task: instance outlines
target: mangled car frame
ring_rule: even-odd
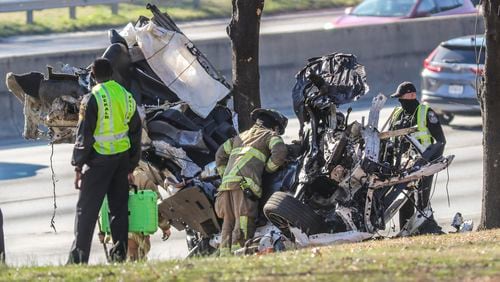
[[[274,174],[265,175],[263,185],[264,196],[260,201],[261,212],[260,225],[253,240],[259,246],[245,248],[243,254],[268,248],[282,250],[284,241],[316,242],[323,243],[335,240],[360,240],[370,237],[385,226],[418,187],[415,183],[422,177],[432,175],[447,167],[454,157],[426,156],[426,164],[418,167],[413,164],[424,155],[423,149],[412,135],[414,128],[384,132],[378,130],[379,113],[386,99],[383,95],[374,97],[367,124],[349,121],[350,108],[345,115],[338,106],[353,102],[368,92],[364,67],[350,54],[333,53],[327,56],[310,59],[306,67],[297,74],[297,81],[293,91],[294,108],[300,123],[299,140],[289,144],[289,160],[283,168]],[[148,5],[154,16],[150,19],[141,17],[135,25],[129,24],[119,33],[113,30],[109,32],[111,44],[102,56],[112,61],[114,71],[113,78],[133,93],[143,120],[143,147],[142,162],[148,169],[152,181],[170,191],[176,191],[159,204],[160,213],[177,229],[187,231],[190,254],[206,254],[215,251],[221,224],[212,209],[219,180],[213,163],[215,151],[223,142],[237,134],[232,112],[226,105],[229,98],[230,86],[189,39],[179,29],[166,13],[161,13],[154,5]],[[26,139],[36,139],[46,134],[52,143],[69,143],[74,141],[80,101],[95,83],[89,75],[89,69],[64,66],[58,74],[49,69],[47,78],[41,72],[18,75],[9,73],[5,81],[12,93],[24,104],[25,126],[23,134]],[[411,146],[405,154],[393,156],[387,150],[397,138],[406,140]],[[320,233],[338,234],[337,237],[321,238]],[[416,218],[407,228],[413,230],[418,227]],[[184,188],[171,190],[172,186]],[[267,218],[272,224],[265,224]]]

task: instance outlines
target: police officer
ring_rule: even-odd
[[[88,263],[92,239],[98,214],[106,194],[108,198],[111,218],[110,226],[114,246],[110,249],[110,259],[115,262],[120,262],[126,260],[128,225],[128,200],[129,182],[133,181],[133,172],[140,158],[141,121],[136,108],[136,103],[130,93],[123,87],[111,79],[113,72],[110,62],[103,57],[95,60],[91,68],[91,73],[97,84],[93,87],[91,92],[84,97],[81,103],[76,141],[73,153],[72,164],[75,168],[75,188],[80,190],[76,209],[75,230],[75,239],[70,251],[68,263]]]
[[[253,238],[255,230],[255,222],[258,212],[258,200],[262,194],[262,176],[264,169],[268,172],[274,172],[286,161],[287,149],[282,139],[279,135],[283,134],[288,121],[286,117],[274,110],[262,109],[256,109],[250,114],[255,123],[250,129],[226,141],[216,152],[216,161],[217,169],[222,179],[215,202],[215,209],[218,216],[223,219],[220,250],[220,254],[230,254],[232,245],[238,243],[242,246],[246,240]]]
[[[397,91],[390,96],[398,99],[401,105],[394,110],[391,119],[391,130],[406,128],[416,126],[418,131],[412,135],[418,140],[425,150],[421,158],[416,161],[414,167],[419,167],[430,161],[442,156],[446,142],[444,134],[437,115],[428,105],[420,104],[416,98],[416,87],[410,82],[403,82],[398,86]],[[421,178],[418,188],[418,200],[416,204],[419,210],[423,210],[429,206],[430,195],[433,176]],[[409,201],[399,210],[400,222],[401,229],[415,212],[415,203]],[[409,147],[408,143],[404,143],[400,145],[405,149],[399,151],[403,154]]]

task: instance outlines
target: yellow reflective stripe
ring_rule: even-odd
[[[429,108],[427,105],[419,105],[417,112],[417,124],[418,132],[414,133],[413,136],[418,139],[421,144],[426,147],[430,145],[432,136],[428,130],[427,125],[427,116]]]
[[[117,141],[124,138],[128,137],[128,132],[124,132],[124,133],[117,134],[106,136],[107,135],[99,136],[94,136],[94,139],[98,142],[106,142]]]
[[[274,163],[271,159],[269,159],[266,165],[266,170],[269,172],[274,172],[280,167]]]
[[[93,90],[92,93],[96,100],[97,100],[98,106],[98,117],[102,117],[103,115],[104,106],[103,97],[100,92],[100,91]],[[100,118],[100,126],[98,126],[98,132],[99,136],[104,134],[105,124],[105,120],[102,118]],[[93,146],[97,146],[96,151],[99,152],[104,152],[106,149],[103,143],[101,142],[96,142]],[[94,139],[96,135],[94,132]]]
[[[111,98],[111,97],[104,83],[102,84],[102,88],[106,94],[108,100],[110,104],[109,107],[109,121],[108,123],[110,132],[114,132],[115,130],[114,126],[113,113],[113,106],[111,106],[112,101]],[[112,154],[116,152],[116,150],[113,142],[109,142],[109,152]]]
[[[420,138],[428,135],[428,132],[426,131],[418,131],[420,132],[416,132],[411,135],[414,136],[416,138]]]
[[[273,136],[270,140],[269,144],[269,148],[272,149],[276,144],[283,143],[283,141],[280,137],[276,136]]]
[[[220,176],[223,176],[226,168],[226,166],[224,165],[222,166],[217,167],[217,170]]]
[[[231,153],[232,149],[232,143],[230,139],[226,141],[223,145],[224,150],[227,155],[229,155]]]
[[[244,177],[244,179],[249,186],[249,187],[258,198],[260,198],[262,194],[262,190],[261,189],[254,181],[254,180],[249,177]]]
[[[256,158],[261,161],[264,162],[266,162],[266,157],[263,153],[256,149],[252,147],[239,147],[232,149],[231,154],[232,155],[242,155],[246,156],[249,155]]]
[[[229,183],[233,183],[237,182],[239,183],[241,181],[242,177],[240,176],[234,175],[236,176],[229,175],[225,175],[223,178],[221,185],[222,186],[224,186]]]
[[[250,155],[243,155],[241,158],[236,160],[234,164],[234,166],[228,174],[228,176],[237,176],[239,173],[242,167],[243,167],[251,160],[252,156]]]
[[[249,239],[248,236],[248,217],[246,216],[240,216],[239,220],[240,222],[240,231],[241,229],[243,233],[243,237],[245,241]]]
[[[403,111],[403,108],[401,107],[397,107],[392,117],[392,123],[396,122],[399,117]]]

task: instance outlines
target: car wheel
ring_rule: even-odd
[[[450,113],[443,113],[439,115],[439,120],[441,124],[445,125],[449,125],[452,121],[454,119],[454,115]]]
[[[283,192],[275,192],[269,199],[264,206],[264,213],[269,220],[287,235],[289,232],[289,226],[297,227],[307,234],[310,235],[325,232],[325,221],[320,215],[316,214],[312,208],[296,199],[290,194]]]

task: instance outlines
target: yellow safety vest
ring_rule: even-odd
[[[98,84],[92,88],[92,94],[95,98],[98,106],[98,116],[94,136],[95,142],[92,147],[100,154],[105,155],[112,155],[126,151],[131,147],[128,135],[128,124],[132,117],[136,109],[136,103],[132,95],[123,87],[115,81],[111,80],[106,82]]]
[[[417,129],[418,131],[410,135],[419,141],[421,145],[425,148],[432,144],[432,136],[429,131],[427,125],[427,114],[429,110],[429,106],[427,105],[420,104],[417,109]],[[394,112],[392,120],[393,123],[398,120],[403,111],[403,107],[397,107]]]

